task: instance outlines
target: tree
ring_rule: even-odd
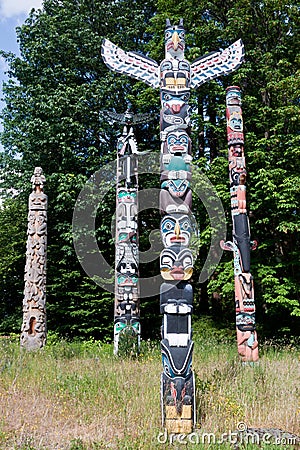
[[[252,254],[252,271],[254,275],[259,319],[265,313],[264,321],[269,323],[273,329],[281,328],[284,333],[293,323],[289,315],[299,316],[299,163],[299,107],[300,88],[299,79],[299,28],[300,10],[296,1],[285,2],[280,0],[222,2],[185,2],[180,4],[170,1],[158,1],[158,12],[152,20],[152,30],[156,36],[166,17],[176,22],[182,16],[188,33],[187,40],[189,47],[187,57],[190,61],[210,51],[225,47],[240,37],[245,44],[245,63],[234,74],[201,86],[194,96],[196,131],[194,135],[194,152],[199,158],[196,162],[208,176],[217,190],[225,208],[229,225],[231,221],[228,208],[230,203],[226,182],[228,167],[225,134],[225,88],[230,85],[240,85],[242,89],[243,111],[245,126],[245,150],[248,173],[248,185],[247,194],[252,236],[259,240],[259,250]],[[225,256],[207,286],[208,293],[219,296],[220,319],[228,317],[227,311],[232,311],[233,300],[232,296],[233,288],[230,256]],[[202,256],[207,254],[210,232],[205,212],[201,206],[199,217],[202,241]],[[209,160],[204,152],[205,142],[210,151]],[[279,319],[281,326],[273,322]],[[206,289],[202,285],[202,295]],[[203,257],[199,259],[203,265]]]
[[[1,298],[0,309],[1,318],[0,325],[0,333],[20,332],[22,319],[22,300],[24,285],[24,275],[26,244],[26,229],[27,223],[26,204],[16,199],[9,199],[2,204],[0,211],[0,294]]]
[[[107,313],[112,306],[112,297],[91,283],[80,266],[73,249],[71,224],[75,200],[86,180],[98,169],[114,159],[118,126],[112,126],[100,112],[108,108],[124,113],[128,99],[139,112],[151,112],[155,118],[159,111],[158,93],[140,83],[107,70],[101,59],[101,43],[104,36],[125,50],[141,51],[159,62],[163,59],[163,32],[166,17],[177,23],[182,16],[187,32],[187,59],[191,61],[207,52],[226,47],[238,38],[243,38],[246,52],[245,62],[236,73],[201,86],[192,96],[194,130],[193,135],[194,161],[210,179],[223,203],[230,226],[227,149],[225,125],[225,87],[236,84],[241,86],[246,139],[245,148],[248,177],[247,191],[252,237],[259,239],[259,250],[253,253],[252,264],[259,317],[266,313],[265,322],[273,323],[281,319],[281,328],[291,327],[293,323],[290,314],[299,315],[299,93],[299,7],[296,1],[277,0],[222,2],[187,1],[179,3],[172,0],[121,1],[77,0],[45,0],[43,11],[32,11],[25,23],[17,30],[21,55],[4,54],[9,65],[9,80],[4,87],[6,106],[2,114],[4,126],[2,137],[5,152],[1,157],[3,188],[15,188],[18,192],[18,201],[27,203],[27,183],[35,166],[42,166],[47,179],[45,190],[49,198],[48,326],[70,336],[89,334],[103,336],[113,317]],[[214,292],[214,312],[221,311],[218,320],[233,317],[231,255],[225,255],[212,279],[201,288],[201,301],[211,306],[211,296]],[[100,247],[107,259],[113,259],[113,242],[107,217],[112,217],[115,196],[111,193],[100,207],[97,222],[97,234]],[[211,231],[205,208],[195,198],[194,205],[201,232],[201,252],[196,268],[199,272],[208,251]],[[137,133],[141,150],[159,150],[158,119]],[[157,227],[159,219],[156,214],[145,214],[142,219],[148,228]],[[150,325],[153,315],[153,303],[147,300],[145,314]],[[156,182],[149,176],[144,176],[142,187],[153,186]],[[199,287],[195,284],[196,311],[202,308],[198,301]],[[95,330],[101,322],[103,328]],[[19,230],[26,225],[19,223]],[[8,289],[13,292],[11,283]]]
[[[47,182],[45,189],[49,199],[48,230],[48,289],[47,293],[48,327],[70,336],[93,334],[102,338],[112,321],[112,297],[91,282],[81,268],[74,251],[72,237],[72,218],[75,201],[81,189],[91,174],[108,162],[115,159],[117,127],[112,127],[101,110],[114,109],[118,112],[124,112],[134,82],[121,77],[115,78],[101,61],[101,46],[103,37],[110,38],[126,49],[136,50],[141,49],[149,37],[145,32],[148,20],[154,11],[152,1],[128,1],[115,2],[56,0],[45,0],[43,11],[32,11],[24,25],[17,29],[21,58],[11,54],[4,54],[9,65],[9,80],[4,87],[6,106],[3,112],[4,131],[1,138],[6,151],[2,156],[3,180],[3,189],[15,188],[21,201],[26,202],[30,187],[28,183],[34,166],[43,167]],[[114,209],[114,199],[109,198],[106,214],[100,209],[98,228],[99,245],[108,259],[114,254],[110,225],[104,215],[111,216]],[[144,137],[145,146],[153,145],[153,139],[146,138],[155,134],[149,130]],[[20,247],[19,259],[24,250]]]

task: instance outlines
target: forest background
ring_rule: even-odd
[[[45,191],[49,197],[48,218],[48,252],[47,295],[48,329],[67,338],[111,339],[113,324],[113,295],[102,289],[87,276],[78,261],[73,246],[72,223],[73,210],[78,194],[92,174],[116,158],[116,142],[121,129],[107,120],[104,110],[124,112],[130,100],[136,113],[150,113],[154,120],[136,130],[139,150],[159,151],[159,93],[141,83],[109,71],[101,59],[101,45],[103,38],[108,38],[124,50],[141,52],[160,62],[164,57],[163,33],[167,17],[175,24],[183,17],[186,31],[186,58],[191,61],[211,51],[226,47],[241,37],[245,46],[245,62],[235,73],[207,83],[192,93],[193,121],[193,161],[210,180],[224,206],[230,239],[231,223],[225,113],[225,90],[228,85],[239,85],[242,91],[247,176],[247,200],[252,238],[258,240],[259,248],[252,255],[252,273],[254,277],[259,336],[289,337],[298,333],[300,310],[299,300],[300,256],[299,242],[300,144],[300,55],[300,8],[297,1],[270,0],[202,1],[157,1],[44,0],[43,9],[31,12],[25,23],[17,29],[20,56],[1,51],[9,66],[8,79],[3,89],[5,105],[2,115],[4,129],[0,138],[5,151],[1,155],[1,185],[3,201],[0,212],[0,334],[19,333],[22,320],[23,277],[25,262],[28,196],[31,190],[30,180],[35,166],[42,166],[47,180]],[[201,285],[197,281],[209,249],[212,229],[204,207],[196,197],[193,204],[195,216],[200,229],[200,249],[194,276],[194,321],[207,316],[220,327],[235,329],[234,296],[232,254],[225,254],[212,277]],[[101,253],[113,265],[115,247],[110,225],[115,209],[115,197],[112,189],[98,208],[96,236]],[[158,297],[141,299],[143,338],[159,338],[160,321]],[[149,232],[159,228],[160,214],[154,209],[140,214],[140,247],[143,252],[149,248]],[[145,175],[140,177],[140,188],[159,188],[159,176]],[[158,261],[141,266],[141,277],[150,277],[160,272]]]

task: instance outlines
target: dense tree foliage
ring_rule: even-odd
[[[166,18],[176,21],[183,16],[187,35],[187,59],[192,60],[210,51],[225,47],[242,37],[246,53],[245,62],[236,73],[206,84],[192,94],[194,163],[209,177],[223,203],[230,231],[228,172],[225,117],[225,87],[234,84],[241,86],[246,139],[245,148],[248,177],[247,195],[252,237],[259,241],[259,249],[251,254],[259,322],[271,330],[294,331],[300,311],[299,302],[299,247],[300,95],[299,40],[300,10],[296,1],[285,2],[281,0],[207,2],[190,0],[179,3],[172,0],[143,1],[45,0],[43,10],[32,11],[25,23],[17,31],[20,47],[20,57],[4,53],[9,65],[9,80],[4,87],[6,106],[2,113],[4,126],[2,141],[5,151],[1,156],[3,189],[14,188],[14,201],[8,200],[0,213],[1,245],[0,287],[2,332],[9,332],[21,312],[26,220],[25,206],[30,187],[29,180],[35,166],[42,166],[47,179],[46,191],[49,197],[48,310],[48,327],[68,336],[110,336],[112,316],[112,296],[91,281],[81,268],[73,248],[71,223],[74,205],[81,188],[93,173],[115,158],[116,138],[119,126],[111,124],[101,112],[107,109],[123,112],[126,108],[126,101],[130,100],[137,112],[150,112],[155,120],[136,132],[141,150],[159,150],[158,124],[159,97],[157,92],[127,77],[110,72],[101,61],[101,43],[104,36],[126,50],[140,51],[160,62],[164,56],[163,33]],[[234,317],[232,255],[225,255],[209,281],[200,286],[195,282],[196,314],[202,312],[211,313],[219,320],[232,321]],[[112,193],[99,207],[97,235],[99,247],[108,260],[113,261],[114,246],[110,228],[114,207],[114,198]],[[210,242],[210,226],[204,206],[195,197],[194,208],[201,231],[201,245],[196,274],[204,263]],[[142,300],[145,327],[143,334],[152,328],[158,334],[159,324],[157,299]],[[143,214],[141,220],[142,230],[158,228],[159,215],[154,212]],[[155,177],[145,176],[141,178],[142,187],[160,187]],[[141,267],[145,277],[158,267]],[[146,244],[148,233],[143,233],[141,241]]]

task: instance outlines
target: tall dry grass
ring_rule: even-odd
[[[28,353],[21,351],[15,339],[0,339],[0,448],[4,450],[14,449],[27,450],[75,450],[110,449],[126,450],[174,448],[230,448],[229,444],[206,445],[190,443],[160,443],[157,436],[162,432],[160,422],[160,381],[161,366],[159,346],[154,343],[143,343],[142,353],[138,359],[118,359],[113,356],[111,345],[94,342],[79,343],[51,342],[43,351]],[[240,422],[250,427],[278,428],[296,434],[300,434],[299,420],[300,416],[299,391],[300,385],[299,348],[290,344],[284,348],[268,345],[262,349],[259,365],[252,367],[241,365],[236,355],[235,345],[226,339],[208,338],[195,332],[194,370],[197,378],[198,434],[213,433],[218,436],[236,429]],[[287,445],[269,445],[264,448],[289,449]]]

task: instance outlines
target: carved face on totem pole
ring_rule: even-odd
[[[182,249],[182,247],[178,245],[175,245],[170,248],[165,249],[161,252],[160,259],[160,268],[162,277],[166,280],[171,280],[176,281],[187,280],[191,278],[193,271],[193,259],[192,254],[190,250],[186,248]]]
[[[176,92],[188,89],[190,85],[190,72],[188,63],[185,61],[169,60],[165,60],[160,67],[161,84],[161,88],[170,91]]]
[[[128,233],[135,232],[137,229],[137,206],[134,204],[123,203],[118,205],[116,213],[117,215],[117,225],[118,235],[121,233]]]
[[[136,203],[137,199],[137,194],[136,190],[133,190],[131,191],[127,189],[121,189],[118,191],[117,198],[118,203]]]
[[[172,216],[168,215],[164,216],[161,222],[161,233],[164,247],[169,247],[175,245],[188,246],[189,244],[191,232],[191,221],[189,216],[185,214],[184,215],[178,214],[173,214]]]
[[[117,201],[118,203],[116,212],[117,220],[117,243],[125,243],[123,242],[137,244],[137,207],[136,203],[137,199],[137,194],[136,190],[131,191],[124,189],[119,189],[117,196]]]
[[[161,180],[160,207],[161,211],[168,213],[179,212],[183,212],[188,213],[190,210],[192,202],[192,193],[190,187],[191,174],[189,170],[189,165],[185,163],[184,158],[177,156],[173,156],[168,164],[163,163],[164,170],[161,175]],[[162,155],[164,157],[169,155]]]
[[[232,86],[226,89],[226,100],[227,106],[236,105],[241,105],[241,95],[240,88],[237,86]]]
[[[117,285],[122,287],[131,286],[137,286],[138,281],[138,277],[135,273],[136,271],[136,267],[128,266],[121,269],[125,271],[117,274]]]
[[[166,23],[165,36],[165,57],[160,66],[160,71],[161,103],[162,107],[161,116],[161,131],[169,132],[173,128],[172,132],[181,128],[187,128],[189,125],[189,111],[188,102],[190,95],[190,64],[184,59],[185,41],[185,32],[181,18],[179,25],[172,26],[168,19]]]
[[[185,31],[183,25],[183,19],[180,19],[179,25],[171,25],[170,21],[168,18],[166,22],[165,35],[165,51],[166,59],[169,58],[184,59],[185,41]]]
[[[191,140],[189,136],[186,131],[178,129],[180,130],[175,130],[167,134],[166,140],[164,144],[163,151],[164,154],[169,154],[175,156],[180,156],[184,157],[187,155],[191,155]]]
[[[242,116],[240,112],[241,111],[232,111],[229,117],[228,118],[228,123],[227,121],[228,126],[232,131],[241,132],[243,131],[243,123]]]
[[[161,181],[168,179],[184,179],[191,180],[191,168],[189,163],[191,158],[184,158],[180,156],[173,156],[169,154],[162,154],[162,166]]]
[[[187,103],[189,99],[190,95],[189,92],[184,92],[180,94],[175,94],[168,92],[162,92],[161,95],[161,102],[164,114],[177,114],[181,117],[184,118],[184,116],[188,114],[184,108],[184,107],[188,107]]]
[[[43,176],[43,171],[41,167],[35,167],[33,176],[31,177],[32,189],[36,189],[38,187],[41,189],[43,189],[46,179],[44,175]]]
[[[234,146],[239,145],[239,146],[244,144],[243,125],[242,113],[241,104],[241,95],[239,87],[229,87],[226,92],[226,110],[227,126],[227,130],[228,144]]]

